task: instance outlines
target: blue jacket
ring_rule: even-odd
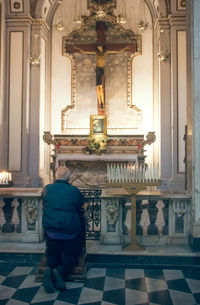
[[[49,184],[44,188],[43,193],[43,211],[42,224],[44,229],[50,232],[56,232],[61,233],[72,234],[80,232],[81,228],[80,217],[80,210],[84,202],[84,197],[78,188],[74,186],[63,180],[56,180],[53,184]]]

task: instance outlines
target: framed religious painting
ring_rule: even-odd
[[[91,136],[98,135],[106,135],[107,131],[107,116],[105,115],[91,115],[90,118],[90,134]]]

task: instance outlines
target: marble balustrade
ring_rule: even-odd
[[[138,242],[144,245],[177,244],[188,244],[189,223],[190,195],[182,193],[170,193],[158,191],[142,191],[137,196],[136,230]],[[93,192],[85,190],[83,192],[86,199],[86,239],[99,239],[102,244],[123,244],[129,242],[130,238],[129,234],[131,226],[130,215],[131,204],[129,195],[115,190],[104,189],[101,194],[101,190]],[[42,215],[42,202],[41,197],[42,189],[20,189],[9,188],[0,190],[0,241],[31,242],[39,242],[43,240],[43,233],[41,221]],[[92,219],[95,214],[95,228],[92,228]]]
[[[148,245],[181,244],[188,244],[189,222],[189,214],[190,196],[187,194],[170,193],[157,191],[145,191],[140,193],[137,195],[136,210],[136,227],[137,241],[143,245]],[[131,207],[130,196],[122,191],[113,190],[110,191],[106,190],[102,193],[101,210],[101,242],[104,244],[127,244],[130,240],[131,221],[130,216]]]
[[[0,241],[28,242],[39,242],[43,240],[43,232],[41,223],[42,207],[42,202],[41,197],[42,189],[32,189],[26,188],[22,189],[12,188],[5,188],[0,190]]]

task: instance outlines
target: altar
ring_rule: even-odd
[[[65,164],[70,169],[71,173],[70,182],[74,185],[83,189],[92,188],[105,188],[106,182],[106,178],[107,164],[111,163],[116,164],[116,163],[137,165],[144,164],[145,160],[145,151],[144,147],[148,142],[149,146],[155,139],[155,138],[150,141],[144,140],[144,135],[120,136],[109,136],[107,140],[106,147],[103,151],[89,152],[86,149],[90,143],[90,139],[86,136],[55,135],[51,135],[50,132],[45,132],[43,138],[46,143],[53,146],[53,150],[51,168],[54,176],[56,168]],[[148,134],[146,138],[150,138]]]

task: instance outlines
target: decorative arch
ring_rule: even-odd
[[[150,11],[152,16],[153,22],[154,24],[155,22],[155,20],[160,17],[167,17],[170,12],[170,5],[169,0],[145,0],[146,3],[149,8]]]
[[[32,12],[32,16],[35,18],[43,19],[48,25],[49,26],[50,26],[58,4],[58,0],[57,0],[52,3],[50,1],[44,0],[32,0],[32,4],[31,6]]]
[[[58,1],[60,0],[56,0],[52,2],[45,0],[30,0],[30,7],[31,15],[36,18],[41,18],[46,21],[49,26],[50,26],[57,7],[58,5]],[[153,23],[159,17],[167,17],[170,12],[170,0],[145,0],[145,1],[149,8],[151,12],[153,20]]]

